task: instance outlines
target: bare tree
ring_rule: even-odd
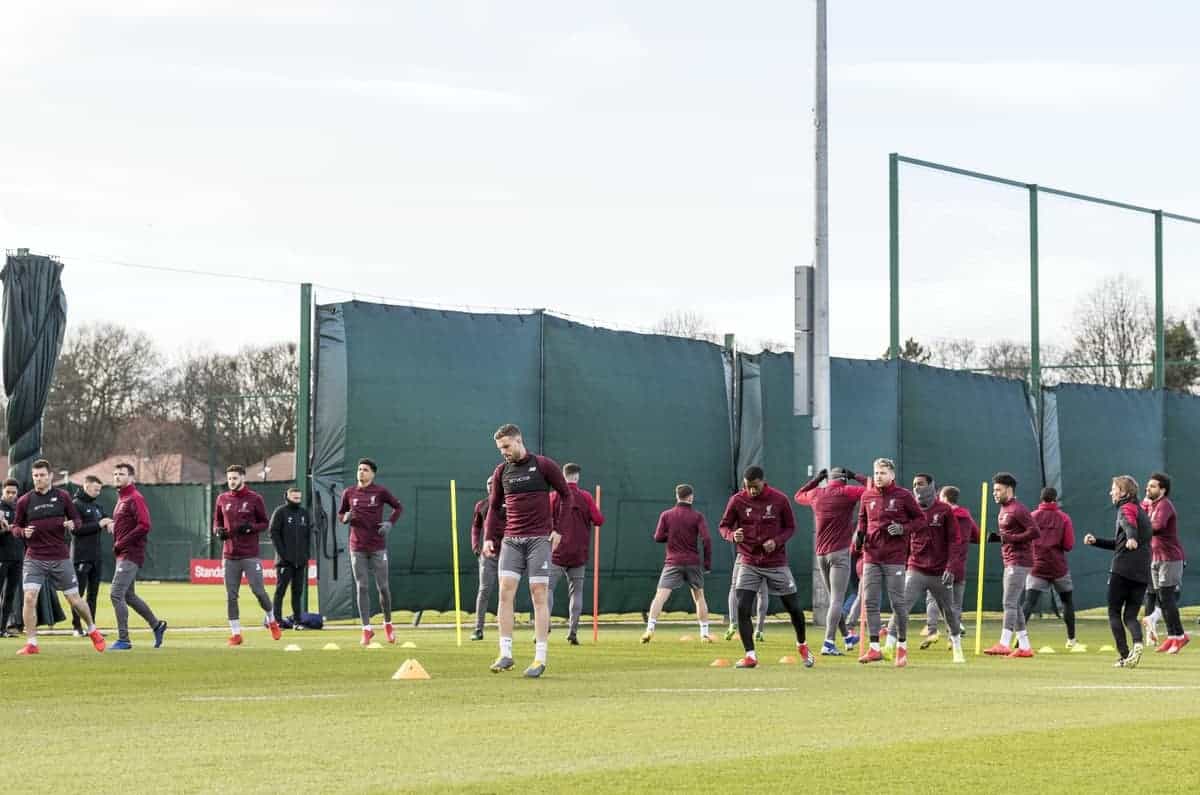
[[[127,422],[141,414],[152,401],[163,380],[162,359],[147,335],[112,324],[102,323],[83,326],[68,335],[57,363],[44,418],[47,457],[57,464],[73,469],[89,465],[108,453],[118,430]]]
[[[794,348],[794,344],[777,340],[763,339],[758,342],[759,347],[763,352],[776,353],[781,353],[792,352]]]
[[[720,336],[714,331],[710,322],[703,314],[690,310],[677,310],[664,315],[655,325],[653,329],[656,333],[714,342],[720,342]]]
[[[1077,306],[1073,320],[1074,339],[1070,354],[1070,362],[1083,366],[1072,370],[1073,379],[1107,386],[1134,388],[1140,386],[1144,376],[1145,363],[1151,359],[1154,349],[1154,331],[1153,312],[1143,292],[1131,277],[1122,275],[1108,278],[1084,297]]]
[[[975,366],[977,354],[977,345],[973,340],[966,338],[942,338],[933,340],[930,346],[931,362],[938,366],[953,369],[969,369]]]

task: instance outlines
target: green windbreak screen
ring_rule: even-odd
[[[147,541],[145,564],[138,573],[139,579],[185,581],[189,579],[191,558],[210,558],[209,531],[208,488],[202,484],[139,484],[138,488],[144,497],[151,517],[151,532]],[[114,565],[111,547],[111,537],[106,536],[101,545],[106,576],[110,576]],[[117,501],[116,492],[110,487],[105,487],[98,499],[110,515]]]
[[[1106,581],[1112,553],[1082,545],[1082,537],[1086,533],[1112,538],[1115,525],[1115,514],[1109,495],[1112,477],[1123,474],[1132,475],[1143,488],[1148,474],[1164,465],[1163,393],[1080,385],[1060,385],[1050,389],[1056,404],[1061,467],[1060,504],[1072,518],[1076,531],[1076,548],[1068,555],[1075,591],[1076,606],[1080,608],[1098,607],[1106,603]],[[1036,495],[1030,492],[1030,505],[1034,504]]]
[[[1184,551],[1193,557],[1200,555],[1200,467],[1196,466],[1196,453],[1200,448],[1200,397],[1168,391],[1165,395],[1165,445],[1166,472],[1171,478],[1170,497],[1178,512],[1178,528]],[[1197,601],[1195,590],[1186,588],[1186,603],[1194,605]],[[1144,480],[1150,473],[1138,473],[1139,483],[1144,489]]]
[[[880,457],[899,458],[899,363],[894,361],[831,359],[831,380],[832,464],[849,467],[857,472],[870,473],[873,459]]]
[[[990,500],[991,478],[998,470],[1012,473],[1018,482],[1017,498],[1032,510],[1038,501],[1042,482],[1039,448],[1028,393],[1022,381],[903,363],[900,382],[902,396],[900,474],[902,485],[909,487],[916,472],[932,474],[939,485],[957,485],[961,491],[960,502],[979,523],[982,507],[981,484],[987,483],[988,529],[994,531],[998,507]],[[1003,568],[998,543],[985,549],[985,609],[1001,609]],[[971,547],[968,554],[967,583],[963,604],[975,605],[978,570],[978,547]]]
[[[545,315],[544,389],[545,393],[544,452],[562,464],[570,460],[582,465],[582,488],[602,487],[602,508],[607,520],[600,534],[601,610],[608,613],[644,610],[652,596],[664,559],[664,547],[652,540],[659,513],[674,504],[674,485],[687,482],[696,489],[696,507],[704,512],[714,533],[729,493],[727,475],[730,458],[729,422],[721,347],[702,341],[593,328]],[[720,568],[705,589],[714,593],[727,586],[728,558],[721,557],[718,543],[713,562]],[[681,588],[670,608],[684,608],[691,600]],[[565,584],[554,605],[559,614],[566,608]],[[592,589],[590,570],[585,588]]]

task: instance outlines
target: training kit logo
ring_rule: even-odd
[[[764,518],[768,519],[772,518],[772,510],[773,506],[769,505],[765,507]]]

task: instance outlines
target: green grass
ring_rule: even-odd
[[[257,627],[247,631],[245,647],[227,650],[223,628],[172,631],[164,649],[152,650],[145,631],[134,632],[135,651],[97,655],[86,642],[57,634],[45,637],[38,658],[17,658],[15,639],[0,644],[0,677],[5,715],[0,741],[11,761],[4,788],[21,791],[196,792],[593,791],[846,792],[872,790],[891,792],[963,791],[1110,792],[1122,786],[1177,792],[1200,775],[1193,748],[1200,733],[1200,643],[1178,656],[1149,655],[1136,671],[1113,670],[1112,654],[1093,651],[1110,639],[1105,621],[1084,619],[1079,633],[1092,653],[1062,654],[1062,624],[1036,620],[1031,627],[1035,647],[1053,643],[1061,653],[1025,661],[969,657],[967,666],[952,666],[945,651],[912,651],[909,669],[858,666],[851,658],[820,658],[812,671],[773,662],[793,650],[790,627],[771,623],[759,654],[765,665],[754,671],[709,668],[714,657],[739,657],[737,641],[709,646],[678,641],[696,625],[661,626],[653,644],[638,644],[639,626],[603,627],[599,646],[566,647],[560,628],[552,635],[549,670],[540,682],[485,670],[496,653],[494,629],[485,641],[456,647],[453,630],[401,628],[401,641],[414,640],[418,649],[360,650],[352,628],[287,634],[279,644]],[[219,587],[143,584],[138,589],[176,627],[218,624],[224,608]],[[423,682],[392,682],[391,675],[409,656],[418,658],[434,678]],[[518,669],[532,658],[532,632],[523,626],[516,633]],[[300,654],[281,651],[291,641],[304,647]],[[340,644],[340,652],[318,650],[328,641]],[[991,644],[997,627],[987,624],[984,638]],[[244,614],[258,616],[244,595]]]

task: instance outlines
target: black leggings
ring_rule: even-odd
[[[1068,639],[1074,640],[1075,636],[1075,612],[1073,604],[1073,592],[1058,593],[1062,606],[1062,616],[1066,627]],[[1026,621],[1036,609],[1041,595],[1040,591],[1033,589],[1026,589],[1022,607]]]
[[[755,601],[758,595],[757,590],[737,589],[737,610],[739,635],[747,652],[755,649],[753,631],[754,627],[752,619]],[[805,618],[797,595],[793,593],[779,597],[788,613],[795,631],[798,644],[806,641]]]
[[[1141,626],[1137,617],[1148,584],[1134,581],[1113,572],[1109,577],[1107,595],[1108,614],[1111,631],[1119,654],[1123,659],[1129,655],[1129,646],[1126,639],[1126,629],[1135,644],[1142,644]]]
[[[273,601],[273,610],[278,621],[282,614],[284,597],[290,585],[292,617],[293,621],[298,621],[302,615],[301,601],[303,589],[307,587],[307,566],[301,567],[285,563],[277,563],[276,568],[277,581]]]
[[[97,561],[81,561],[73,563],[80,595],[88,606],[93,618],[93,624],[97,619],[97,599],[101,576],[101,563]],[[81,631],[87,629],[82,624],[81,617],[72,606],[72,624],[74,629]]]
[[[1172,586],[1159,589],[1155,592],[1151,589],[1150,593],[1157,593],[1157,601],[1161,607],[1166,625],[1168,636],[1178,638],[1184,636],[1184,631],[1177,601],[1179,596],[1177,588]]]

